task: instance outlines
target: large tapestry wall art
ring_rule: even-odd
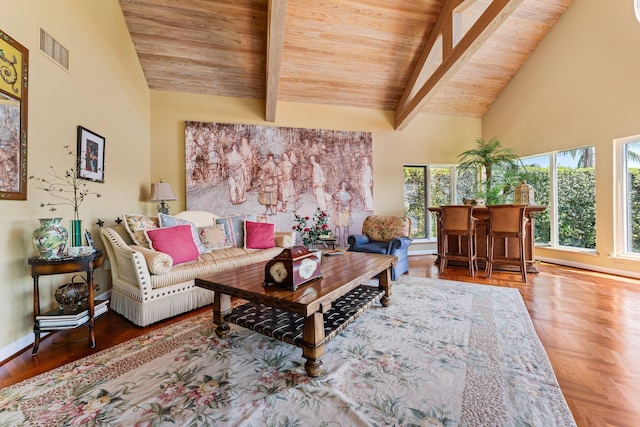
[[[336,246],[347,246],[347,235],[361,233],[363,218],[373,213],[372,137],[370,132],[342,131],[186,121],[185,133],[187,209],[208,211],[220,216],[239,214],[267,215],[277,230],[291,230],[295,224],[295,215],[312,218],[318,208],[330,215],[329,226],[336,239]]]

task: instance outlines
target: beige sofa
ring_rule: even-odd
[[[279,254],[283,248],[293,246],[295,238],[294,232],[276,232],[276,247],[267,249],[246,249],[242,247],[232,247],[201,254],[197,260],[173,266],[172,258],[168,255],[135,244],[124,225],[118,225],[114,227],[103,227],[99,233],[108,257],[112,280],[110,308],[139,326],[145,326],[170,317],[213,303],[214,292],[195,287],[194,282],[195,277],[202,276],[244,265],[269,260]],[[210,213],[201,211],[185,211],[173,216],[192,222],[199,228],[214,224],[216,216]]]

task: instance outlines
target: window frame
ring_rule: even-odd
[[[631,136],[620,138],[614,140],[615,153],[614,160],[614,175],[616,191],[614,193],[614,217],[615,221],[614,232],[614,256],[619,257],[636,259],[640,259],[640,252],[632,252],[630,248],[632,236],[628,236],[629,225],[628,216],[629,203],[627,187],[628,186],[627,159],[625,152],[626,145],[632,143],[640,143],[640,134]]]
[[[424,206],[425,212],[425,219],[426,237],[413,238],[413,242],[424,243],[431,243],[437,241],[437,235],[432,235],[431,225],[435,214],[429,211],[428,208],[432,199],[431,177],[433,169],[449,169],[449,204],[457,204],[458,196],[457,188],[459,165],[455,164],[420,164],[408,163],[403,165],[403,173],[405,168],[424,168],[425,172],[424,176],[425,194]],[[404,188],[403,190],[403,201],[404,199]],[[482,172],[478,171],[478,176]]]
[[[558,186],[558,155],[570,151],[584,149],[593,147],[595,157],[595,145],[585,145],[568,149],[557,150],[545,153],[536,154],[528,156],[522,156],[521,160],[545,156],[549,156],[549,170],[550,176],[549,203],[547,207],[549,212],[550,235],[549,244],[535,242],[536,247],[569,251],[589,253],[597,253],[597,246],[594,248],[586,248],[575,246],[562,245],[560,244]]]
[[[534,243],[539,247],[560,250],[588,253],[596,253],[598,248],[586,248],[575,246],[560,245],[558,193],[558,155],[571,151],[592,148],[595,156],[595,145],[586,145],[577,147],[521,157],[521,160],[539,157],[549,156],[549,205],[548,203],[550,232],[549,243]],[[433,242],[437,240],[437,236],[432,235],[431,226],[433,214],[428,210],[432,196],[431,182],[433,169],[449,169],[450,176],[449,183],[449,204],[456,204],[458,199],[458,185],[457,185],[459,165],[455,164],[411,164],[403,164],[403,167],[416,167],[425,169],[425,208],[425,219],[426,237],[414,238],[414,241],[423,242]],[[478,179],[482,178],[482,168],[477,168]],[[640,135],[628,139],[638,138],[633,140],[640,143]],[[640,258],[640,254],[629,254],[629,255]],[[617,149],[622,152],[621,148]]]

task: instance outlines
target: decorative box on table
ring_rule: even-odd
[[[304,246],[293,246],[295,247],[285,249],[277,256],[266,263],[265,270],[265,277],[264,286],[275,285],[287,288],[291,290],[295,290],[302,284],[317,278],[321,278],[321,260],[315,253],[311,252]]]

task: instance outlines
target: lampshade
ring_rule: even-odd
[[[152,184],[151,195],[151,201],[172,201],[177,199],[173,192],[169,183],[164,183],[161,181],[158,183]]]

